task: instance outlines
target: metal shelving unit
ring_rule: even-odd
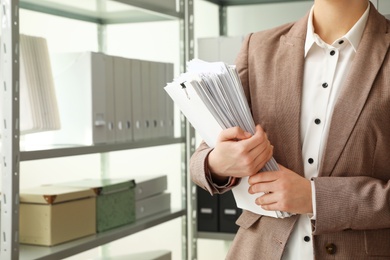
[[[164,212],[135,222],[135,223],[94,235],[79,239],[52,247],[42,247],[23,245],[20,246],[21,251],[20,258],[22,260],[31,260],[29,259],[43,260],[62,259],[82,252],[116,240],[133,234],[143,230],[163,223],[185,215],[185,210],[181,209]]]
[[[1,0],[2,9],[1,16],[2,20],[1,55],[1,72],[2,80],[0,93],[3,116],[1,127],[2,176],[1,217],[1,259],[58,259],[70,256],[94,248],[154,226],[181,217],[182,219],[182,259],[194,259],[193,252],[197,252],[192,239],[193,225],[189,225],[193,217],[188,215],[193,211],[187,200],[192,195],[187,192],[190,186],[187,174],[187,162],[194,149],[194,133],[186,120],[182,116],[181,121],[182,137],[153,139],[136,142],[86,146],[52,147],[24,150],[20,151],[19,140],[19,16],[19,8],[98,24],[98,36],[100,49],[104,51],[104,26],[110,24],[176,20],[180,22],[180,41],[181,71],[184,70],[185,61],[193,57],[193,0],[177,0],[177,6],[171,8],[166,6],[159,1],[127,0],[85,0],[81,1],[35,0]],[[100,153],[103,162],[108,152],[175,144],[182,144],[182,152],[182,209],[176,209],[137,221],[129,225],[52,247],[44,247],[20,245],[18,240],[19,226],[19,166],[21,161],[25,161],[96,153]],[[102,168],[106,167],[102,162]]]

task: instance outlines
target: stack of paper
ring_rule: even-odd
[[[187,63],[187,73],[182,74],[171,83],[164,88],[199,134],[210,147],[215,147],[216,141],[221,131],[228,128],[238,126],[244,130],[253,134],[255,133],[255,125],[237,72],[234,66],[229,66],[222,62],[216,62],[210,63],[196,59]],[[290,216],[289,213],[277,211],[267,211],[263,209],[255,203],[256,198],[263,194],[252,194],[248,193],[248,177],[244,177],[241,181],[239,185],[232,190],[238,207],[263,215],[281,218]],[[275,160],[272,158],[261,171],[273,171],[278,170],[278,166]]]
[[[20,122],[20,130],[22,134],[46,131],[52,130],[56,130],[60,128],[60,122],[58,108],[53,79],[47,43],[45,38],[24,35],[20,35]]]
[[[24,134],[55,130],[60,129],[60,121],[56,96],[51,68],[51,64],[46,39],[39,37],[20,35],[20,133]],[[2,112],[2,106],[0,106],[0,115]]]

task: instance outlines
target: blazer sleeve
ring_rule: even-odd
[[[314,234],[318,235],[333,232],[337,232],[345,230],[364,230],[390,228],[390,181],[384,181],[366,176],[360,176],[358,177],[319,177],[314,179],[316,192],[316,206],[317,212],[316,216]]]

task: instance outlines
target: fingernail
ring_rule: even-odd
[[[247,137],[251,137],[252,135],[252,134],[248,132],[244,132],[244,135]]]

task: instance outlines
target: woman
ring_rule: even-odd
[[[227,129],[222,132],[214,150],[202,143],[191,159],[191,175],[194,182],[212,193],[222,193],[234,187],[243,176],[249,176],[250,193],[268,192],[263,196],[259,196],[256,203],[264,209],[291,212],[294,216],[283,219],[267,217],[244,211],[237,222],[240,228],[227,255],[227,259],[365,259],[390,258],[390,116],[390,22],[383,17],[368,0],[315,0],[312,10],[299,21],[266,31],[250,34],[244,42],[236,63],[257,127],[256,133],[252,136],[238,128]],[[257,173],[272,156],[279,162],[280,171]]]

